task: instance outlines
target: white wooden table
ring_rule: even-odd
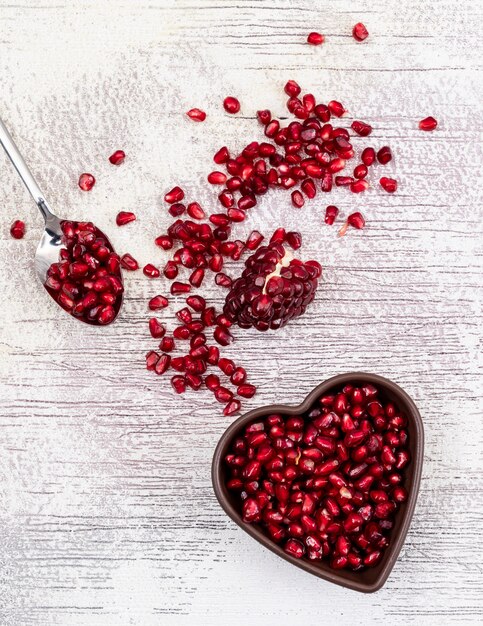
[[[304,208],[302,225],[286,194],[267,195],[238,233],[258,227],[267,232],[279,224],[303,230],[305,258],[318,258],[326,269],[318,298],[305,316],[277,333],[240,332],[229,353],[245,366],[260,393],[244,405],[247,409],[276,400],[295,403],[326,376],[350,370],[374,371],[394,379],[414,397],[423,415],[427,439],[420,501],[404,549],[386,586],[375,595],[363,596],[326,583],[293,568],[253,542],[224,515],[211,492],[210,461],[215,444],[228,423],[207,391],[176,397],[167,383],[144,371],[143,357],[153,344],[146,329],[146,300],[158,288],[139,273],[127,277],[128,296],[120,322],[102,331],[77,324],[61,313],[35,282],[32,260],[41,229],[40,218],[4,156],[0,156],[0,296],[0,624],[5,625],[154,625],[403,624],[428,625],[482,623],[482,486],[481,372],[478,368],[478,341],[481,324],[482,137],[481,38],[482,4],[471,0],[434,2],[262,0],[90,0],[0,0],[0,111],[60,215],[93,219],[110,233],[119,251],[129,250],[143,262],[164,260],[151,241],[170,223],[160,197],[178,182],[206,205],[214,207],[215,193],[203,181],[212,167],[211,156],[223,143],[236,149],[259,133],[253,118],[257,107],[284,114],[283,83],[292,77],[322,100],[340,99],[355,117],[374,124],[374,144],[390,143],[396,156],[388,169],[401,183],[394,197],[376,189],[361,196],[335,192],[329,199],[345,212],[361,207],[368,221],[367,230],[340,238],[321,222],[327,199],[319,197]],[[221,101],[226,94],[240,97],[243,112],[235,119],[222,112]],[[11,240],[7,228],[17,216],[26,218],[29,232],[21,242]],[[120,230],[112,225],[116,212],[134,208],[139,221]],[[81,171],[93,171],[99,182],[89,195],[75,186]],[[181,113],[196,105],[209,112],[205,125],[191,123]],[[349,36],[354,23],[363,20],[371,37],[359,45]],[[315,49],[303,43],[309,31],[318,29],[328,37],[325,45]],[[435,133],[419,132],[416,122],[429,114],[441,122]],[[129,154],[122,168],[113,168],[105,159],[117,147]]]

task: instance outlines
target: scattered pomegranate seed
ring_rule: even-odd
[[[434,130],[437,126],[438,123],[437,120],[433,117],[430,116],[425,118],[419,122],[419,129],[425,131],[430,131]]]
[[[389,544],[398,508],[409,497],[403,485],[406,476],[397,466],[397,455],[403,455],[406,466],[410,461],[405,416],[374,386],[348,385],[320,398],[309,411],[299,416],[270,415],[250,424],[231,442],[225,461],[227,470],[226,487],[232,494],[244,523],[257,523],[275,543],[282,544],[286,552],[296,558],[307,558],[311,561],[327,561],[332,568],[357,571],[377,565]],[[392,411],[400,417],[397,426],[389,416]]]
[[[10,228],[10,233],[13,238],[17,239],[21,239],[24,237],[25,233],[25,223],[21,220],[15,220],[12,224]]]
[[[164,199],[168,204],[172,204],[177,202],[181,202],[182,199],[183,201],[184,196],[184,192],[180,187],[176,186],[175,187],[165,194]]]
[[[211,184],[217,185],[221,185],[225,183],[227,179],[226,175],[225,174],[221,172],[215,171],[216,172],[211,172],[208,176],[208,182]]]
[[[158,268],[151,264],[148,264],[143,267],[143,272],[147,277],[152,278],[156,278],[160,276],[160,272]]]
[[[326,209],[325,216],[325,223],[332,226],[339,212],[339,210],[336,206],[332,205],[328,205]]]
[[[385,177],[382,177],[379,182],[381,186],[386,192],[390,193],[394,193],[397,189],[397,181],[394,179],[389,178]]]
[[[352,122],[351,127],[358,135],[364,137],[369,135],[372,131],[372,127],[368,124],[367,123],[356,120]]]
[[[176,375],[171,378],[171,384],[176,393],[180,394],[185,392],[186,388],[186,381],[184,376],[178,375]]]
[[[391,161],[392,159],[392,153],[389,147],[387,146],[383,146],[377,153],[377,159],[380,163],[384,165]]]
[[[206,118],[206,113],[200,109],[198,108],[194,108],[187,111],[186,115],[192,120],[196,122],[203,122]]]
[[[356,212],[348,216],[348,223],[352,226],[357,229],[363,229],[365,225],[365,221],[364,218],[360,212]]]
[[[376,158],[376,154],[375,150],[371,147],[369,147],[364,149],[361,155],[361,159],[364,165],[368,167],[372,165],[375,162]]]
[[[285,85],[284,90],[286,94],[292,97],[296,97],[297,96],[301,93],[301,89],[297,82],[293,80],[289,80]]]
[[[254,396],[256,392],[256,387],[250,384],[243,384],[238,387],[237,393],[241,396],[246,398],[250,398]]]
[[[337,101],[331,101],[328,103],[328,107],[332,115],[334,115],[337,117],[342,117],[346,111],[341,103]]]
[[[354,39],[355,39],[360,42],[365,40],[368,36],[369,34],[364,24],[362,23],[357,23],[353,28],[352,34],[353,34]]]
[[[158,296],[154,296],[149,302],[148,305],[150,310],[158,310],[167,307],[169,302],[167,298],[161,295],[156,295]]]
[[[239,112],[240,110],[240,103],[237,98],[231,96],[224,98],[223,104],[225,111],[231,114],[235,114]]]
[[[171,288],[171,294],[174,295],[190,292],[191,288],[192,287],[188,284],[175,281],[175,282],[172,283]]]
[[[271,112],[268,110],[261,110],[257,111],[257,117],[260,123],[264,124],[264,125],[268,124],[271,120]]]
[[[316,46],[321,44],[324,43],[324,36],[321,34],[317,32],[310,32],[307,38],[307,43],[311,44]]]
[[[89,173],[82,173],[79,178],[78,185],[82,191],[90,191],[93,187],[94,186],[96,181],[93,175]]]
[[[305,201],[301,192],[299,191],[295,191],[291,193],[292,202],[293,206],[297,208],[301,208],[304,205]]]
[[[286,238],[287,243],[292,247],[292,249],[296,250],[300,248],[302,244],[302,237],[300,233],[295,231],[292,231],[287,233]]]
[[[114,165],[120,165],[125,159],[125,152],[122,150],[116,150],[109,158],[110,163]]]
[[[132,257],[128,252],[121,257],[120,262],[122,268],[130,271],[134,271],[138,269],[139,269],[139,265],[136,259]]]
[[[116,219],[116,223],[118,226],[122,226],[136,220],[136,215],[132,212],[122,211],[117,214]]]
[[[224,416],[228,416],[232,415],[240,410],[241,404],[239,400],[235,399],[234,399],[229,402],[228,402],[223,411]]]

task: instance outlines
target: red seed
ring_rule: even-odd
[[[301,192],[299,191],[293,191],[291,195],[292,203],[294,207],[299,208],[300,208],[304,205],[305,201],[303,196]]]
[[[125,157],[126,156],[124,151],[122,150],[116,150],[109,158],[110,163],[114,165],[119,165],[124,161]]]
[[[139,265],[136,259],[133,258],[128,252],[121,257],[120,262],[122,268],[126,270],[133,271],[139,269]]]
[[[190,275],[189,280],[190,284],[196,288],[200,287],[204,278],[204,270],[200,268],[198,269],[197,269]]]
[[[369,183],[364,179],[359,179],[354,181],[350,184],[350,188],[351,192],[356,193],[360,193],[366,191],[369,187]]]
[[[227,181],[227,176],[223,173],[218,171],[214,171],[209,174],[207,179],[210,184],[219,185],[223,184]]]
[[[292,247],[292,249],[296,250],[300,248],[302,243],[302,237],[300,233],[295,231],[292,231],[287,233],[286,238],[287,243]]]
[[[160,276],[160,272],[158,268],[151,264],[148,264],[143,267],[143,273],[150,278],[156,278]]]
[[[161,375],[165,373],[169,367],[171,362],[171,358],[170,355],[166,354],[162,354],[159,359],[156,365],[154,370],[157,375]]]
[[[164,336],[159,344],[159,348],[164,352],[171,352],[175,347],[175,343],[173,338],[172,337]]]
[[[353,34],[354,39],[355,39],[360,42],[365,40],[368,36],[369,34],[364,24],[362,23],[357,23],[353,28],[352,34]]]
[[[155,311],[153,310],[158,310],[167,307],[169,302],[167,298],[161,295],[157,295],[157,296],[152,297],[148,304],[149,309]]]
[[[324,41],[324,36],[321,34],[317,32],[310,32],[307,38],[307,43],[311,44],[312,45],[319,45],[323,43]]]
[[[229,152],[226,146],[224,146],[217,151],[214,156],[213,159],[216,164],[223,164],[227,162],[230,158]]]
[[[436,119],[430,116],[423,119],[419,122],[419,129],[425,131],[432,131],[436,128],[438,123]]]
[[[332,115],[339,117],[343,116],[346,111],[341,103],[337,101],[331,101],[328,103],[328,107]]]
[[[171,286],[170,291],[172,295],[178,295],[176,294],[186,293],[190,292],[191,288],[190,284],[183,283],[176,281],[174,282],[173,282]]]
[[[389,178],[385,177],[381,177],[380,181],[379,181],[381,186],[386,192],[390,193],[394,193],[397,189],[397,181],[394,179]]]
[[[256,115],[260,123],[264,125],[268,124],[271,120],[271,112],[268,110],[259,110]]]
[[[363,164],[358,164],[354,169],[353,173],[355,178],[360,179],[364,178],[367,176],[368,172],[367,166]]]
[[[380,163],[384,165],[388,163],[388,162],[392,160],[392,154],[390,148],[387,146],[383,146],[377,153],[377,159]]]
[[[233,337],[228,329],[222,327],[222,326],[217,326],[214,331],[213,337],[220,345],[225,346],[229,345],[233,341]]]
[[[205,213],[201,206],[196,202],[194,202],[187,205],[187,212],[188,214],[192,219],[201,220],[205,218]]]
[[[248,237],[246,241],[246,246],[249,250],[253,250],[257,249],[259,245],[260,245],[264,238],[264,237],[260,232],[256,231],[252,231]]]
[[[246,398],[250,398],[254,396],[256,392],[256,387],[250,384],[243,384],[238,387],[237,393],[241,396]]]
[[[136,220],[136,215],[132,212],[122,211],[117,214],[116,219],[116,223],[118,226],[122,226]]]
[[[284,90],[286,94],[292,97],[296,97],[300,94],[301,90],[300,86],[293,80],[289,80],[285,85]]]
[[[202,110],[198,108],[194,108],[187,111],[186,115],[192,120],[196,122],[203,122],[206,118],[206,113]]]
[[[173,204],[169,207],[168,211],[173,217],[177,217],[181,215],[185,212],[186,208],[184,204],[178,202]]]
[[[316,187],[314,182],[312,179],[308,178],[303,181],[301,185],[302,190],[308,198],[313,199],[316,195]]]
[[[184,192],[179,186],[175,186],[175,187],[165,194],[164,199],[168,204],[172,204],[177,202],[181,202],[182,199],[183,201],[184,196]]]
[[[239,411],[241,406],[240,400],[234,399],[229,402],[228,402],[223,411],[224,416],[229,416]]]
[[[25,223],[21,220],[15,220],[12,224],[10,228],[10,233],[13,238],[17,239],[21,239],[24,237],[25,233]]]
[[[171,384],[176,393],[180,394],[184,392],[186,389],[186,381],[184,376],[176,375],[171,378]]]
[[[96,181],[93,175],[89,173],[82,173],[79,178],[78,185],[82,191],[90,191],[93,187],[94,186]]]
[[[368,124],[364,122],[356,120],[352,122],[351,126],[354,131],[360,136],[364,137],[369,135],[372,131],[372,127]]]
[[[151,335],[154,338],[160,338],[164,336],[166,332],[165,328],[157,318],[151,318],[149,321],[149,327]]]
[[[231,114],[235,114],[239,112],[240,108],[240,103],[237,98],[231,96],[224,98],[223,104],[225,111]]]

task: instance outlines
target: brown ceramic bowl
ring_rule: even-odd
[[[253,410],[237,419],[223,434],[215,450],[212,465],[212,480],[215,494],[220,504],[229,517],[248,534],[277,555],[296,566],[314,575],[345,587],[358,591],[368,593],[377,591],[384,585],[396,561],[406,536],[412,517],[418,495],[423,459],[424,432],[420,414],[412,399],[396,384],[378,375],[357,372],[338,375],[325,381],[314,389],[299,406],[275,405],[263,407]],[[280,413],[288,416],[301,414],[311,408],[317,398],[335,388],[339,388],[348,382],[357,384],[366,383],[373,383],[381,389],[388,400],[393,401],[408,418],[409,446],[412,459],[406,470],[406,480],[405,485],[409,493],[408,500],[402,504],[396,516],[390,544],[381,561],[376,567],[356,572],[332,569],[326,562],[313,562],[303,559],[297,559],[286,553],[283,548],[271,540],[258,525],[243,523],[239,511],[236,496],[227,490],[225,465],[223,460],[232,441],[246,425],[272,413]]]

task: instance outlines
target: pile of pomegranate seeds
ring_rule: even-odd
[[[262,246],[246,260],[245,267],[241,277],[235,280],[227,297],[223,310],[226,317],[242,328],[254,327],[261,331],[280,328],[290,320],[304,313],[306,308],[314,298],[317,287],[317,282],[322,270],[320,264],[316,261],[303,262],[292,257],[283,244],[286,240],[295,249],[301,246],[299,233],[281,233],[281,237],[276,233],[268,246]]]
[[[90,191],[93,187],[95,184],[95,179],[93,175],[89,173],[82,173],[79,178],[78,185],[82,191]]]
[[[434,130],[437,126],[438,122],[437,121],[434,117],[429,116],[419,122],[419,129],[420,129],[424,131],[430,131]]]
[[[226,487],[237,495],[243,522],[258,524],[274,542],[282,544],[287,553],[297,558],[304,557],[313,561],[328,561],[333,569],[359,570],[377,565],[389,543],[395,515],[401,503],[407,501],[408,493],[404,487],[405,469],[409,463],[407,419],[394,404],[386,399],[381,391],[371,384],[349,385],[322,396],[306,414],[298,416],[271,415],[246,427],[242,435],[235,438],[225,459],[227,470]]]
[[[91,222],[81,222],[63,221],[62,226],[64,247],[60,248],[59,261],[51,265],[47,271],[45,286],[49,293],[59,305],[72,315],[90,324],[97,325],[107,325],[114,320],[121,305],[123,289],[120,257],[113,252],[110,242]]]
[[[15,220],[12,224],[10,228],[10,233],[13,238],[17,239],[21,239],[24,237],[25,233],[25,223],[21,220]]]

